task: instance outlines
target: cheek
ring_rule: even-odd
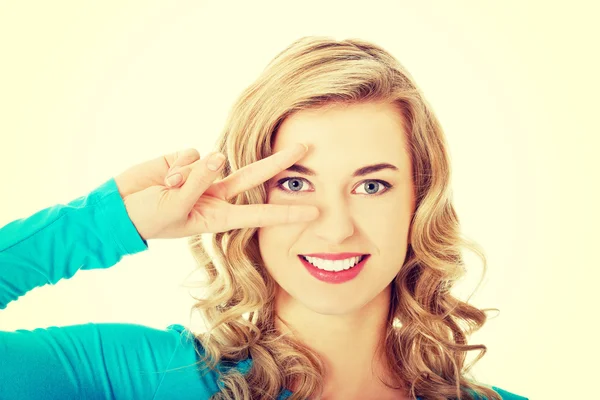
[[[382,217],[384,218],[372,218],[367,224],[363,224],[365,234],[374,245],[382,250],[388,251],[391,249],[398,249],[406,243],[408,236],[408,223],[401,220],[397,220],[395,221],[390,218]]]
[[[380,252],[383,257],[396,259],[405,255],[408,242],[408,235],[410,227],[411,218],[410,209],[403,206],[391,206],[378,208],[377,212],[368,214],[361,216],[361,222],[362,229],[365,235]]]
[[[263,259],[267,263],[274,258],[280,257],[286,255],[289,250],[290,242],[290,234],[289,229],[282,225],[283,226],[274,226],[259,228],[257,233],[260,252]]]
[[[381,232],[386,232],[386,234],[393,234],[397,235],[408,228],[410,223],[411,213],[410,207],[405,205],[405,200],[395,200],[388,202],[381,202],[374,207],[370,205],[367,207],[362,206],[355,211],[363,226],[368,226],[372,233]]]

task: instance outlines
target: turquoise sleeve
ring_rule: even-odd
[[[218,390],[214,373],[200,374],[193,342],[187,339],[179,325],[171,325],[165,331],[142,325],[123,323],[88,324],[20,330],[13,332],[0,332],[0,398],[20,400],[49,399],[194,399],[207,398]]]
[[[70,278],[79,270],[107,268],[115,264],[126,255],[140,252],[149,248],[147,242],[141,238],[128,215],[118,190],[115,180],[112,178],[85,196],[80,197],[65,205],[61,204],[44,209],[28,217],[11,222],[0,229],[0,309],[6,308],[7,304],[32,289],[47,284],[55,284],[61,279]]]
[[[198,352],[203,351],[191,333],[178,324],[171,325],[165,330],[129,323],[88,323],[78,325],[0,332],[0,399],[34,399],[194,399],[207,398],[218,390],[216,373],[199,368]],[[36,287],[57,283],[60,279],[72,277],[77,271],[111,267],[126,255],[137,253],[148,249],[147,242],[141,238],[128,215],[114,179],[110,179],[87,195],[76,199],[65,205],[60,204],[39,211],[29,217],[13,221],[0,229],[0,308],[4,309],[11,302]]]

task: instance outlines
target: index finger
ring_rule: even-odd
[[[237,195],[242,192],[261,184],[292,165],[308,152],[308,146],[301,143],[297,143],[292,146],[246,166],[237,171],[219,182],[221,193],[219,193],[224,199],[229,199]]]

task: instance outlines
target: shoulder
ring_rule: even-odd
[[[180,324],[171,324],[165,330],[144,325],[129,323],[106,323],[104,324],[89,324],[96,329],[104,344],[104,358],[117,361],[110,370],[113,381],[119,381],[121,387],[126,389],[119,392],[127,397],[147,393],[151,388],[153,400],[172,399],[174,394],[179,400],[206,398],[219,391],[217,374],[202,363],[200,356],[204,354],[202,346],[193,333]]]
[[[197,352],[200,350],[192,332],[177,324],[170,325],[165,329],[132,323],[82,324],[81,329],[87,328],[87,332],[95,341],[102,358],[107,365],[107,374],[110,378],[114,390],[125,397],[150,396],[156,400],[173,398],[173,393],[177,393],[179,399],[202,398],[217,391],[215,374],[208,374],[199,378],[199,361]],[[88,336],[81,332],[81,337]]]
[[[201,358],[205,354],[202,344],[191,331],[179,324],[171,324],[165,330],[175,342],[172,356],[167,366],[161,383],[155,395],[155,399],[171,399],[176,392],[178,399],[189,399],[208,398],[219,391],[220,382],[219,373],[208,368]],[[223,372],[230,367],[219,363],[216,370]],[[247,360],[238,363],[239,367],[246,367]]]

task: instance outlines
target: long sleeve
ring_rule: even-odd
[[[216,374],[199,364],[193,336],[180,325],[174,324],[163,330],[136,324],[113,323],[87,324],[10,332],[0,332],[0,400],[116,399],[120,400],[207,399],[218,390]]]
[[[32,289],[47,284],[55,284],[61,279],[70,278],[79,270],[107,268],[117,263],[124,255],[137,253],[146,250],[148,246],[138,233],[128,216],[114,179],[113,177],[86,196],[78,198],[65,205],[56,205],[37,212],[29,217],[11,222],[0,229],[0,309],[6,308],[7,304]]]
[[[0,332],[0,399],[175,399],[207,399],[218,390],[216,373],[199,367],[197,353],[203,351],[192,334],[179,324],[174,324],[163,330],[137,324],[109,323],[88,323],[78,325]],[[146,250],[148,244],[140,237],[128,215],[114,179],[110,179],[86,196],[78,198],[65,205],[56,205],[40,211],[27,218],[14,221],[0,229],[0,309],[37,286],[56,283],[63,278],[70,278],[80,269],[107,268],[115,264],[124,256]]]

